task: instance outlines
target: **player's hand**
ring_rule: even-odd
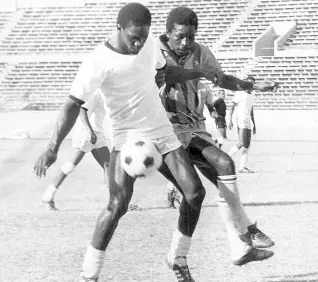
[[[260,88],[259,90],[263,92],[276,91],[279,87],[279,83],[274,81],[266,80],[265,82],[260,84],[259,86]]]
[[[90,131],[90,143],[95,144],[97,140],[97,138],[96,134],[92,131],[91,133]]]
[[[38,178],[45,177],[46,175],[46,170],[56,161],[57,157],[57,153],[51,150],[52,149],[47,149],[37,160],[34,166],[33,173],[35,173],[37,177]]]
[[[255,136],[256,132],[256,127],[254,125],[253,129],[253,133]]]
[[[233,127],[233,123],[230,119],[228,126],[231,131]]]

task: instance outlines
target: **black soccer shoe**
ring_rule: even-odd
[[[166,257],[166,263],[168,267],[172,270],[177,278],[177,281],[180,282],[195,282],[190,273],[190,271],[188,267],[186,257],[182,257],[176,258],[182,262],[183,263],[178,264],[170,262],[169,257],[169,253]]]
[[[272,240],[264,233],[259,229],[257,227],[256,222],[255,224],[248,226],[248,232],[250,235],[251,240],[254,248],[269,248],[275,245],[275,242]]]
[[[245,255],[239,259],[235,260],[233,260],[233,264],[237,266],[241,266],[250,262],[256,261],[260,261],[265,260],[273,256],[274,254],[274,252],[267,250],[262,250],[254,248],[251,248],[249,252]]]

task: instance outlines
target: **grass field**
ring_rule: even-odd
[[[224,227],[220,219],[216,203],[217,195],[215,187],[203,180],[207,190],[207,194],[199,224],[194,236],[188,263],[197,282],[272,282],[277,281],[292,282],[318,281],[318,234],[318,194],[317,190],[318,174],[318,142],[253,142],[249,162],[251,167],[256,169],[258,173],[247,175],[239,175],[239,185],[242,199],[251,218],[257,220],[259,227],[275,240],[275,256],[267,261],[251,263],[242,267],[234,267],[230,261],[228,244]],[[66,141],[61,148],[58,162],[48,171],[48,176],[41,180],[36,179],[32,173],[33,163],[49,141],[32,139],[20,140],[0,140],[0,282],[26,282],[30,281],[61,282],[77,281],[83,255],[90,240],[96,219],[100,211],[107,203],[108,193],[102,186],[102,171],[91,156],[87,155],[77,169],[64,183],[56,199],[57,206],[62,211],[55,213],[46,211],[40,205],[41,195],[58,169],[70,152],[70,141]],[[132,202],[141,208],[136,211],[130,211],[121,221],[108,250],[100,281],[128,282],[132,281],[155,282],[172,282],[177,281],[162,261],[170,245],[172,234],[176,226],[177,211],[164,208],[164,188],[165,180],[158,174],[151,178],[137,181]],[[225,147],[226,152],[234,142],[230,142]]]

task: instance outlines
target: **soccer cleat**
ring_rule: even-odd
[[[49,201],[42,200],[41,203],[48,211],[60,211],[56,208],[55,203],[53,200]]]
[[[238,260],[233,260],[233,264],[237,266],[241,266],[250,262],[256,261],[260,261],[265,260],[273,256],[274,254],[274,252],[267,250],[260,250],[255,248],[251,248],[249,252]]]
[[[98,282],[98,278],[96,279],[85,278],[84,273],[85,272],[81,271],[78,282]]]
[[[172,263],[169,258],[169,253],[166,257],[166,263],[168,267],[172,270],[177,278],[177,281],[180,282],[195,282],[190,273],[190,271],[188,267],[186,257],[179,257],[176,259],[178,262],[178,264],[174,262]]]
[[[275,245],[275,242],[272,240],[264,233],[259,229],[257,227],[256,222],[255,224],[248,226],[248,234],[250,234],[250,239],[251,237],[252,243],[254,248],[267,248],[271,247]]]

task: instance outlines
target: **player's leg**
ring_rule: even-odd
[[[104,182],[106,187],[109,188],[109,167],[110,153],[108,148],[106,145],[100,148],[94,149],[91,152],[93,156],[95,159],[103,169],[104,173]],[[138,208],[138,205],[134,204],[129,204],[129,210],[134,210]]]
[[[168,181],[166,185],[166,197],[165,206],[168,208],[176,208],[175,204],[176,188],[174,184],[172,182]]]
[[[227,138],[226,131],[226,127],[220,127],[218,128],[219,136],[217,140],[217,143],[220,149],[221,149],[224,143]]]
[[[103,147],[95,149],[94,148],[91,152],[93,156],[98,163],[102,168],[104,171],[104,182],[107,188],[108,186],[109,188],[109,168],[110,152],[107,146],[103,146]]]
[[[75,150],[72,157],[69,162],[65,162],[61,167],[60,170],[53,180],[52,182],[47,188],[42,197],[42,204],[49,210],[56,211],[57,209],[55,205],[54,199],[58,189],[63,182],[69,174],[73,172],[76,167],[80,162],[84,156],[85,152],[79,149],[75,149]]]
[[[173,237],[170,250],[167,256],[168,265],[173,269],[177,277],[181,277],[185,280],[179,280],[190,282],[194,281],[191,277],[187,264],[186,258],[189,252],[191,243],[191,239],[196,227],[200,215],[201,207],[205,194],[205,190],[199,177],[195,169],[191,164],[188,155],[183,147],[180,147],[164,155],[164,161],[162,166],[159,171],[170,181],[174,183],[181,191],[183,195],[179,210],[179,215],[178,226],[173,235]]]
[[[238,128],[238,142],[232,147],[228,153],[229,156],[232,157],[243,147],[242,130],[243,129]]]
[[[249,150],[251,139],[252,133],[251,129],[243,128],[241,130],[242,148],[242,153],[240,161],[240,164],[238,172],[254,173],[253,172],[253,171],[247,168],[246,165],[248,157]]]
[[[220,195],[219,210],[227,228],[232,252],[231,256],[235,264],[243,264],[253,260],[261,260],[267,258],[274,253],[251,249],[249,240],[243,241],[241,240],[245,238],[250,239],[252,230],[254,233],[256,227],[248,217],[242,205],[237,186],[234,162],[228,155],[207,141],[197,136],[198,137],[193,138],[189,146],[189,152],[191,160],[212,183],[216,184],[220,191]],[[263,239],[267,239],[267,243],[274,244],[265,234],[258,230],[259,235],[263,235]]]
[[[88,247],[84,257],[83,267],[81,275],[82,279],[87,279],[89,281],[97,281],[98,277],[103,265],[105,255],[105,251],[122,216],[127,212],[129,203],[133,193],[133,186],[136,179],[131,177],[124,171],[120,161],[120,151],[112,151],[110,159],[109,175],[110,179],[109,186],[109,202],[107,206],[100,214],[97,220],[93,236],[91,243]]]

